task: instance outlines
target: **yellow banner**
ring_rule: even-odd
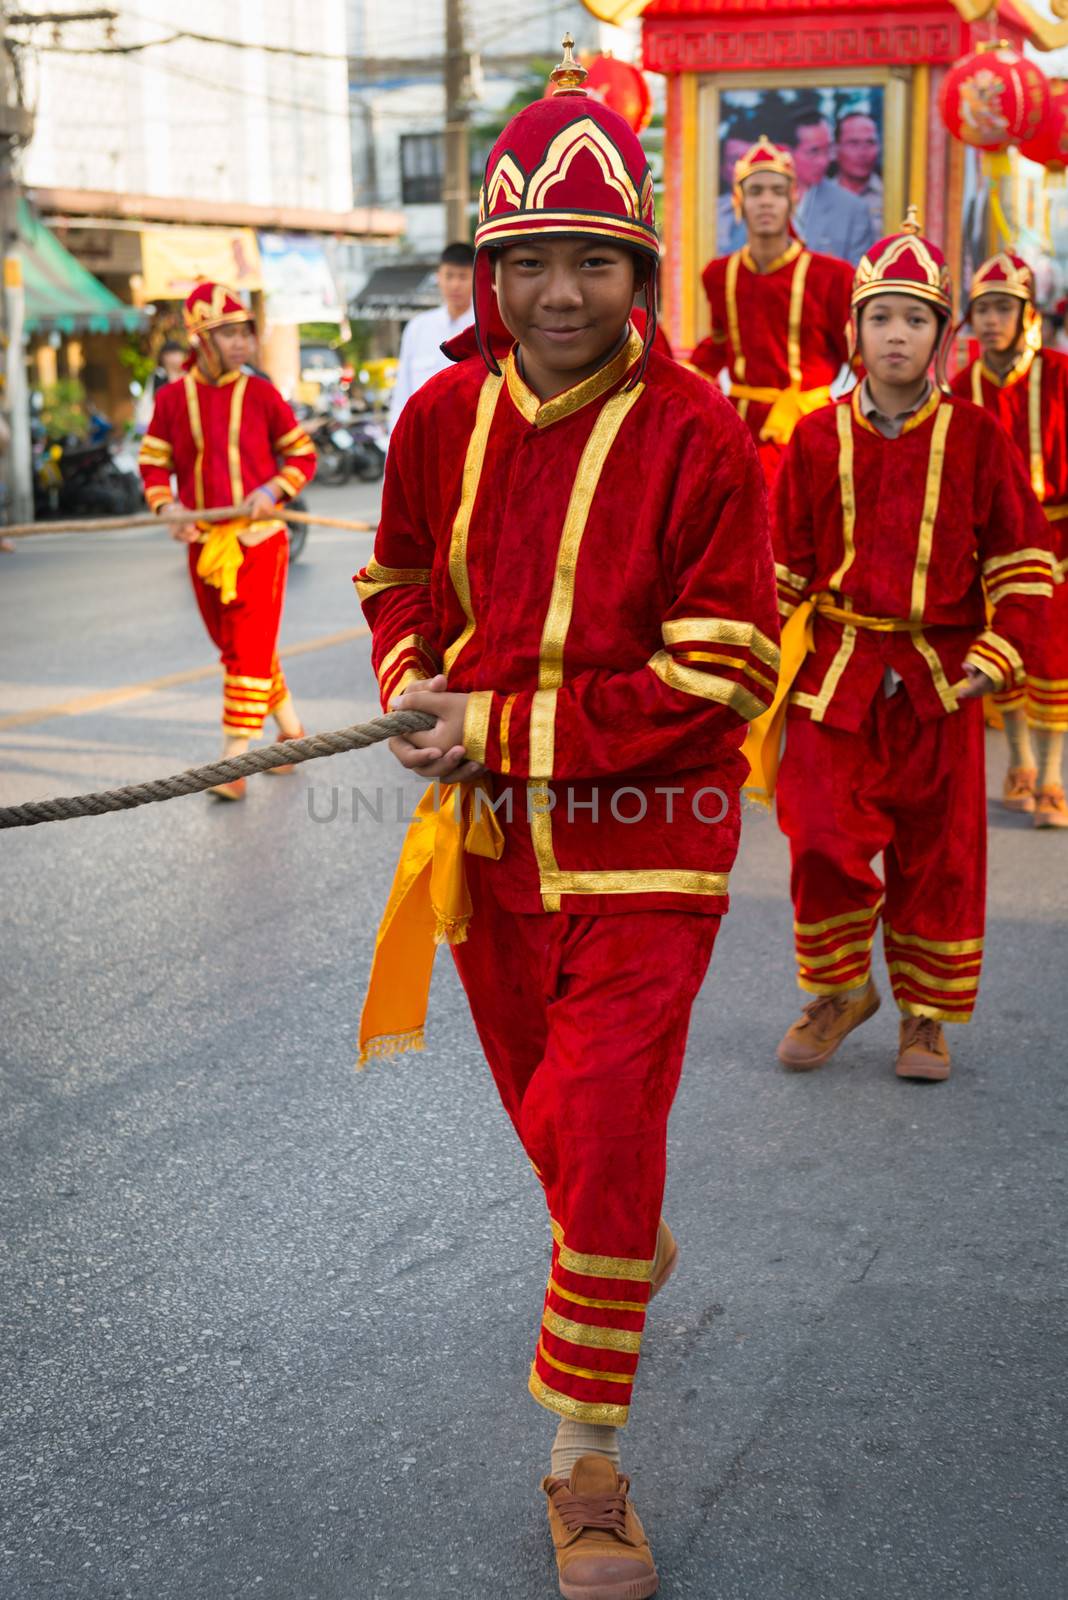
[[[141,231],[143,294],[146,301],[184,299],[198,283],[205,280],[218,281],[235,290],[257,290],[263,288],[262,267],[256,232],[250,228],[215,228],[169,227]]]

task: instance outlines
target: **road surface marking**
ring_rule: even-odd
[[[87,713],[171,688],[221,676],[222,670],[218,663],[210,666],[170,674],[124,687],[75,698],[56,704],[0,717],[0,731],[26,726],[44,720]],[[285,646],[281,654],[288,658],[329,648],[369,636],[370,629],[364,626],[345,630],[316,639],[308,640]]]

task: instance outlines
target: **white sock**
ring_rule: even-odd
[[[1025,711],[1021,709],[1003,711],[1004,728],[1009,747],[1010,766],[1030,769],[1036,766],[1030,738],[1030,734]]]
[[[1043,729],[1036,734],[1039,752],[1037,787],[1059,786],[1062,781],[1061,771],[1064,734],[1061,730]]]
[[[598,1454],[610,1459],[618,1472],[620,1465],[619,1430],[613,1426],[590,1424],[561,1417],[551,1451],[551,1475],[567,1480],[576,1461],[583,1455]]]

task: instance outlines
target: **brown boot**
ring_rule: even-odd
[[[212,787],[207,793],[218,800],[230,802],[245,800],[247,779],[239,778],[228,783],[223,783]]]
[[[951,1069],[949,1052],[945,1042],[942,1025],[934,1019],[922,1016],[903,1016],[900,1025],[899,1052],[895,1070],[899,1077],[921,1080],[940,1081],[949,1077]]]
[[[876,1013],[882,1001],[870,979],[863,988],[836,995],[819,997],[805,1006],[801,1016],[786,1032],[777,1050],[778,1060],[791,1071],[806,1071],[817,1067],[831,1057],[848,1034]]]
[[[603,1456],[591,1454],[580,1457],[573,1467],[569,1480],[548,1476],[541,1485],[548,1498],[548,1515],[558,1568],[560,1592],[568,1600],[644,1600],[658,1591],[658,1577],[644,1529],[628,1497],[629,1479],[618,1475],[612,1462]]]
[[[1003,803],[1006,809],[1016,812],[1032,813],[1035,809],[1035,786],[1037,779],[1037,770],[1033,768],[1017,767],[1010,767],[1003,784]]]
[[[650,1300],[656,1296],[665,1285],[674,1272],[677,1265],[679,1252],[677,1243],[666,1221],[661,1217],[659,1222],[657,1239],[651,1277]]]
[[[1037,828],[1068,828],[1068,805],[1065,798],[1065,791],[1061,785],[1048,785],[1037,789],[1032,808],[1034,812],[1033,825]]]

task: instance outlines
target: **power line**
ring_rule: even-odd
[[[66,46],[61,43],[34,45],[35,49],[45,53],[88,55],[127,55],[185,40],[236,49],[282,55],[288,58],[319,60],[348,63],[348,54],[303,49],[287,45],[276,45],[261,41],[246,41],[229,37],[212,35],[182,28],[162,38],[120,44],[112,43],[96,46]],[[9,23],[27,26],[42,22],[54,23],[63,20],[63,14],[23,15],[7,18]],[[120,13],[100,11],[91,15],[91,20],[116,19]],[[134,20],[144,21],[160,26],[169,26],[133,13],[127,13]],[[66,20],[82,20],[67,16]]]
[[[161,27],[171,27],[174,31],[160,38],[122,44],[112,43],[96,46],[70,46],[59,43],[32,45],[40,53],[88,55],[131,55],[185,41],[239,50],[279,55],[292,59],[303,59],[347,64],[351,67],[363,65],[364,59],[351,54],[309,49],[211,34],[178,27],[174,23],[128,11],[125,18]],[[482,46],[510,36],[514,28],[514,19],[479,34],[477,45],[480,54]],[[25,14],[7,20],[27,27],[43,21],[53,22],[63,15],[49,13],[36,15]],[[570,7],[572,0],[551,0],[545,8],[548,15],[554,15]],[[436,45],[442,38],[442,30],[435,28],[421,36]],[[102,19],[121,17],[120,13],[101,11],[91,16]],[[420,43],[420,34],[408,32],[408,43]],[[386,57],[391,63],[412,58]],[[440,54],[434,58],[440,65]],[[80,20],[68,15],[67,20]]]
[[[299,102],[240,84],[224,82],[206,82],[202,74],[173,62],[161,61],[143,64],[146,70],[186,82],[195,83],[205,92],[252,100],[271,107],[316,117],[328,117],[351,122],[350,107],[336,110],[321,103]],[[375,120],[409,122],[414,114],[411,110],[391,109],[376,104],[374,111]],[[411,80],[407,87],[434,87],[440,90],[440,79],[434,75]],[[476,108],[490,113],[491,107]],[[122,127],[124,123],[114,122],[111,126]],[[511,75],[502,72],[501,76],[507,79]]]

